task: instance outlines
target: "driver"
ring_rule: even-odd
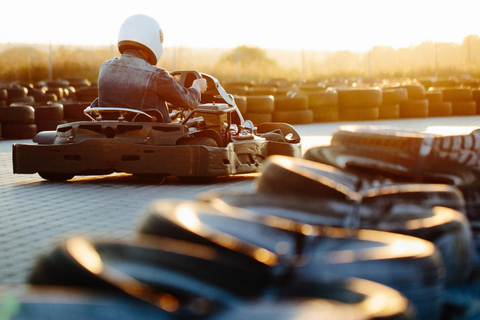
[[[121,107],[144,110],[158,109],[162,114],[164,122],[171,122],[166,102],[182,108],[196,108],[200,102],[201,96],[208,86],[205,79],[196,79],[190,88],[185,88],[178,84],[164,68],[155,67],[163,52],[163,32],[158,22],[154,19],[146,15],[138,14],[127,18],[121,26],[118,38],[118,46],[121,56],[104,62],[100,68],[98,79],[98,98],[92,103],[92,107]]]

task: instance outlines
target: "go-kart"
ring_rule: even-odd
[[[296,157],[301,157],[301,149],[300,136],[292,126],[286,123],[263,123],[256,126],[249,120],[244,120],[236,105],[234,96],[226,92],[217,79],[207,74],[186,70],[171,73],[180,85],[188,88],[196,78],[204,77],[207,82],[207,90],[202,95],[201,104],[195,109],[184,109],[169,105],[171,123],[164,122],[160,112],[116,107],[100,107],[93,104],[86,108],[84,112],[91,120],[70,123],[59,125],[56,130],[39,132],[33,139],[34,144],[13,144],[13,173],[29,174],[38,173],[43,179],[61,181],[68,180],[77,175],[102,175],[118,172],[130,173],[137,176],[163,178],[169,175],[176,176],[185,181],[210,181],[219,176],[257,172],[266,158],[272,154]]]

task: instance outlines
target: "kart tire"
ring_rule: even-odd
[[[308,97],[305,95],[296,95],[291,96],[279,97],[275,97],[274,102],[274,113],[293,111],[301,111],[308,110]],[[281,120],[283,122],[287,122],[282,120]],[[273,120],[276,121],[278,120]]]
[[[64,116],[65,119],[68,120],[73,119],[77,121],[81,121],[85,120],[90,121],[91,119],[84,114],[84,110],[90,105],[89,103],[81,102],[63,102]],[[71,122],[73,121],[68,121]]]
[[[262,123],[268,122],[272,122],[272,117],[273,117],[271,113],[251,113],[249,112],[244,116],[245,120],[250,120],[255,124],[253,125],[258,125]]]
[[[283,122],[293,124],[309,124],[313,122],[313,111],[308,109],[304,109],[306,110],[290,111],[277,111],[273,112],[272,117],[272,121],[275,122]]]
[[[31,106],[18,106],[14,107],[10,107],[0,108],[0,123],[17,124],[33,124],[35,120],[35,109]]]
[[[452,106],[452,102],[429,102],[428,113],[429,117],[447,117],[452,115],[452,110],[453,110]]]
[[[65,120],[52,120],[50,121],[37,121],[36,124],[37,128],[37,132],[46,131],[56,131],[58,125],[69,123]]]
[[[367,108],[365,107],[356,109],[352,108],[344,108],[340,106],[339,109],[339,121],[356,121],[379,120],[379,106],[375,107]]]
[[[52,121],[57,121],[64,120],[64,116],[63,105],[59,103],[52,103],[52,104],[33,106],[35,110],[35,122]]]
[[[389,105],[385,104],[382,104],[379,108],[379,119],[399,119],[400,117],[400,105],[398,104],[393,104]]]
[[[470,101],[452,101],[452,116],[467,115],[476,115],[477,111],[476,102],[472,100]]]
[[[400,118],[404,119],[409,118],[424,118],[428,117],[429,113],[428,105],[428,101],[427,99],[423,99],[413,100],[410,99],[400,103]]]
[[[74,174],[64,173],[44,172],[38,172],[38,173],[43,179],[51,181],[66,181],[71,179],[76,175]]]
[[[385,105],[396,105],[407,100],[408,98],[408,92],[406,88],[387,88],[382,90],[382,104]]]
[[[338,90],[338,103],[340,107],[341,112],[351,109],[361,111],[358,109],[367,109],[378,108],[382,103],[382,90],[374,88],[370,89],[346,89]]]
[[[270,95],[265,96],[265,95],[261,96],[248,96],[246,97],[247,105],[247,114],[272,114],[274,110],[274,97]]]
[[[33,139],[37,133],[37,126],[34,124],[9,123],[2,123],[1,132],[2,130],[2,137],[5,139]]]

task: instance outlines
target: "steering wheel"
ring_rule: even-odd
[[[193,83],[194,80],[203,78],[202,77],[201,75],[198,71],[194,70],[181,70],[177,71],[174,71],[169,74],[173,77],[179,77],[177,83],[184,87],[190,87]]]

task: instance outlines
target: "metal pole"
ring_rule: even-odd
[[[238,46],[237,45],[236,52],[236,75],[237,81],[240,81],[241,76],[240,65],[240,54],[239,50],[240,50]]]
[[[435,79],[438,79],[438,42],[435,42]]]
[[[53,77],[53,55],[52,44],[50,41],[49,48],[49,73],[48,77],[49,81],[52,81]]]

